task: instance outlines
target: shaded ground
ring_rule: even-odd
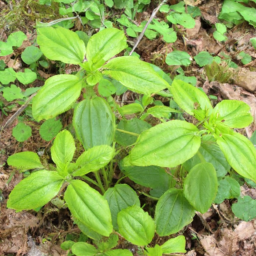
[[[229,69],[232,74],[229,80],[221,83],[216,81],[210,83],[207,79],[204,68],[200,68],[194,63],[185,70],[187,76],[197,76],[197,86],[202,87],[208,95],[214,95],[218,97],[215,103],[224,99],[236,99],[241,100],[249,104],[254,118],[256,113],[256,100],[255,96],[256,84],[256,52],[249,43],[249,39],[256,36],[255,29],[246,23],[233,27],[228,33],[228,39],[226,43],[219,43],[213,38],[211,26],[218,21],[217,17],[221,9],[221,1],[198,1],[202,16],[198,18],[194,29],[185,30],[181,27],[178,33],[178,40],[172,44],[164,43],[160,38],[150,41],[144,37],[136,50],[141,56],[143,60],[156,64],[173,77],[177,74],[175,65],[171,67],[164,63],[166,55],[175,49],[188,52],[192,57],[202,51],[208,51],[217,55],[224,51],[240,67],[236,70]],[[22,179],[22,175],[8,167],[6,163],[7,157],[15,153],[27,150],[37,152],[44,151],[45,161],[50,162],[48,155],[51,142],[47,143],[41,139],[38,130],[39,125],[27,119],[32,127],[33,135],[29,140],[23,143],[18,143],[12,135],[12,129],[17,123],[17,118],[3,130],[0,136],[0,190],[2,194],[0,198],[0,255],[28,255],[32,256],[49,255],[67,255],[66,251],[60,250],[60,245],[65,239],[66,235],[78,236],[80,232],[71,219],[68,209],[60,209],[50,202],[38,212],[24,211],[18,213],[6,208],[7,199],[10,192]],[[246,222],[238,220],[231,211],[232,200],[227,200],[219,205],[215,205],[206,213],[202,215],[198,213],[195,217],[193,222],[179,233],[186,235],[188,256],[200,256],[204,255],[215,256],[251,256],[256,255],[256,221]],[[35,40],[35,18],[28,15],[33,11],[27,4],[23,12],[17,13],[16,17],[21,16],[21,22],[13,17],[13,23],[4,24],[4,16],[10,14],[10,4],[4,1],[0,1],[0,10],[4,15],[0,15],[0,39],[5,40],[11,31],[21,30],[28,36],[28,40],[13,54],[5,57],[0,57],[8,67],[13,67],[17,72],[25,67],[20,58],[21,52]],[[15,106],[7,111],[8,117],[0,111],[0,121],[3,126],[16,112],[20,106],[15,102]],[[253,61],[243,66],[236,57],[241,50],[253,56]],[[256,199],[256,190],[243,186],[241,193]],[[58,12],[53,8],[51,12],[44,17],[45,21],[50,21],[58,18]],[[137,247],[120,243],[119,248],[129,248],[135,255],[139,255]],[[248,128],[240,132],[249,137],[255,129],[255,123]],[[128,102],[134,101],[136,95],[132,93],[127,93],[124,98]],[[142,15],[149,18],[155,6],[151,5]],[[56,73],[52,72],[45,73],[43,69],[38,72],[45,79]],[[164,238],[155,237],[154,243],[164,243]],[[31,86],[41,86],[43,82],[36,80]],[[64,126],[71,123],[67,114],[66,120]],[[71,66],[66,66],[66,73],[70,73]],[[34,11],[35,15],[39,17],[38,11]],[[7,106],[14,103],[4,102]],[[23,89],[22,84],[16,84]],[[170,1],[174,5],[177,1]],[[160,12],[157,17],[161,18]]]

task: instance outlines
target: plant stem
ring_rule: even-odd
[[[126,131],[121,129],[115,129],[120,132],[129,134],[130,135],[138,137],[139,135],[139,134],[131,132]]]
[[[197,154],[200,159],[202,163],[206,162],[206,161],[201,153],[198,151]]]
[[[103,175],[104,181],[105,189],[108,189],[109,183],[109,182],[106,170],[105,168],[102,168],[101,171]]]
[[[139,193],[144,195],[154,200],[159,200],[159,198],[154,197],[149,195],[149,194],[143,192],[139,192]]]
[[[116,185],[122,180],[127,177],[129,176],[124,175],[126,176],[121,177],[115,184]]]
[[[81,176],[81,178],[89,182],[90,182],[100,188],[99,184],[90,178],[86,176]]]
[[[105,193],[105,190],[102,183],[99,173],[99,171],[95,172],[94,173],[95,177],[100,188],[103,194]]]
[[[114,160],[113,158],[110,163],[110,168],[108,176],[108,184],[110,184],[113,178],[114,172],[113,164]]]

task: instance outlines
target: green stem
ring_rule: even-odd
[[[200,159],[202,163],[206,162],[206,161],[201,153],[198,151],[197,154]]]
[[[114,173],[113,163],[115,162],[113,158],[110,163],[110,168],[108,176],[108,183],[109,185],[112,181]]]
[[[139,135],[139,134],[131,132],[125,131],[126,130],[116,129],[117,131],[128,134],[134,136],[138,137]]]
[[[159,200],[159,198],[153,197],[148,194],[143,192],[139,192],[139,193],[144,195],[154,200]]]
[[[109,183],[108,176],[107,178],[107,173],[105,168],[102,168],[101,171],[103,175],[104,181],[105,189],[108,189]]]
[[[81,178],[89,182],[90,182],[98,187],[100,187],[98,183],[97,183],[93,180],[90,178],[86,176],[81,176]]]
[[[94,173],[95,177],[100,188],[103,194],[105,193],[105,190],[102,183],[99,173],[99,171],[95,172]]]
[[[115,184],[116,185],[122,180],[127,177],[129,176],[124,176],[120,178]]]

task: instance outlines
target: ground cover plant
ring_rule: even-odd
[[[225,0],[221,5],[219,20],[212,24],[212,39],[218,51],[197,48],[198,41],[186,38],[202,16],[205,20],[203,4],[201,10],[199,1],[174,1],[157,3],[124,1],[89,2],[75,1],[59,1],[59,15],[69,15],[54,21],[32,23],[36,28],[33,43],[20,50],[28,35],[20,31],[11,33],[0,43],[1,67],[0,75],[1,91],[1,113],[7,116],[10,111],[16,112],[1,128],[1,142],[3,138],[4,130],[17,118],[16,125],[10,132],[20,144],[14,152],[6,154],[5,147],[1,148],[2,155],[6,155],[6,161],[2,164],[3,170],[14,168],[10,175],[3,176],[4,185],[11,184],[20,172],[20,179],[5,194],[5,188],[1,188],[1,197],[9,212],[36,214],[41,217],[40,222],[25,228],[25,232],[38,230],[53,212],[59,217],[65,215],[61,221],[62,233],[46,234],[40,244],[57,243],[66,255],[177,255],[193,252],[189,239],[195,244],[199,241],[208,255],[214,255],[219,248],[229,251],[224,255],[231,255],[241,249],[223,249],[213,236],[209,236],[215,245],[213,252],[194,223],[199,219],[205,229],[212,233],[220,219],[230,225],[250,223],[256,216],[256,209],[254,197],[242,192],[242,188],[250,190],[256,186],[256,159],[253,99],[231,96],[221,99],[226,91],[222,87],[239,80],[240,66],[252,68],[249,72],[254,73],[253,66],[255,55],[246,48],[231,49],[229,42],[229,31],[234,23],[237,27],[242,22],[250,28],[254,26],[253,15],[248,18],[255,6],[254,1],[233,1]],[[140,50],[144,39],[149,45],[156,40],[163,44],[163,50],[151,54],[151,63],[145,61],[147,50]],[[44,142],[31,151],[25,142],[35,137],[34,126]],[[157,6],[149,20],[134,21],[151,5]],[[5,63],[8,56],[22,59],[23,70],[19,71],[15,66]],[[230,215],[226,216],[218,206],[228,205]],[[3,233],[1,244],[5,244],[12,231]],[[254,50],[253,34],[246,38]],[[32,239],[31,248],[41,252]],[[124,103],[126,95],[133,95],[133,99]],[[51,5],[50,1],[41,1],[41,5]],[[36,80],[41,81],[40,86],[32,86]],[[17,255],[28,253],[24,247]],[[184,40],[186,48],[177,47]],[[202,73],[195,76],[194,67]],[[0,247],[3,253],[13,253],[7,250]],[[81,23],[73,28],[75,19]],[[134,36],[137,41],[129,43]],[[248,126],[252,129],[248,136]],[[203,255],[202,251],[197,251],[198,255]],[[204,80],[203,86],[198,85]]]

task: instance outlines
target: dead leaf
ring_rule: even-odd
[[[236,227],[235,231],[234,231],[239,239],[239,241],[248,239],[249,238],[254,234],[255,230],[254,226],[253,226],[252,222],[247,222],[243,221]]]
[[[207,236],[201,239],[200,241],[206,252],[206,255],[209,256],[226,256],[217,246],[217,242],[214,236],[215,235],[210,235],[212,236]]]
[[[22,63],[20,59],[17,59],[13,60],[15,59],[10,59],[8,63],[7,62],[7,66],[10,68],[14,68],[12,69],[17,70],[21,68],[22,67]]]
[[[194,38],[198,36],[199,31],[201,27],[201,22],[199,18],[198,17],[195,21],[195,25],[194,28],[188,29],[186,31],[188,39],[189,38]]]

